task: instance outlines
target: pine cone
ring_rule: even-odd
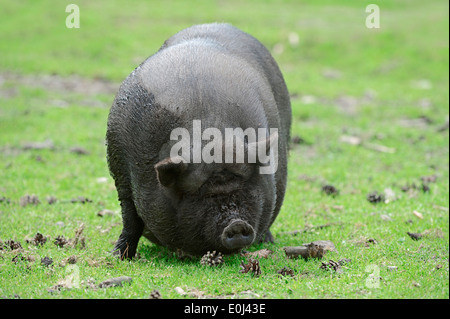
[[[367,196],[367,200],[372,203],[375,203],[384,202],[385,199],[383,194],[376,191],[373,192],[368,194]]]
[[[6,240],[4,244],[4,246],[8,247],[12,250],[21,249],[22,247],[20,243],[20,242],[12,240]]]
[[[70,264],[76,264],[77,260],[78,259],[76,255],[72,255],[71,257],[70,255],[67,259],[67,262]]]
[[[12,258],[12,262],[15,264],[21,261],[27,260],[22,256],[22,254],[20,253]]]
[[[45,266],[50,266],[53,262],[53,261],[50,257],[46,256],[47,257],[41,258],[41,264]]]
[[[335,196],[339,194],[339,191],[335,186],[331,185],[326,185],[322,186],[322,192],[323,192],[328,195]]]
[[[40,233],[38,231],[34,237],[33,239],[29,241],[28,240],[26,241],[36,246],[40,246],[44,245],[47,240],[47,238]]]
[[[324,262],[323,261],[319,269],[329,270],[333,270],[338,273],[342,273],[343,272],[341,268],[341,262],[336,262],[330,259],[328,263]]]
[[[277,273],[283,276],[287,276],[288,275],[292,277],[294,277],[294,271],[292,269],[285,267],[283,267],[283,268],[277,271]]]
[[[212,252],[208,251],[201,259],[200,263],[203,265],[207,265],[210,266],[210,267],[219,265],[223,263],[224,262],[223,257],[223,255],[219,252],[214,251]]]
[[[252,272],[255,276],[259,276],[261,273],[260,265],[258,260],[250,258],[247,264],[244,264],[244,261],[241,261],[241,268],[240,272],[243,273]]]
[[[65,236],[60,235],[56,237],[54,241],[54,244],[62,248],[65,245],[69,243],[64,237]]]
[[[161,299],[161,295],[159,291],[157,290],[153,290],[150,295],[149,299]]]

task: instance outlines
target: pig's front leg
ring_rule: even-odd
[[[136,253],[137,246],[140,238],[142,235],[144,227],[144,224],[142,220],[137,214],[135,206],[131,199],[121,200],[122,213],[123,225],[123,229],[121,234],[113,250],[113,254],[120,256],[122,260],[124,259],[133,258]]]
[[[272,234],[271,233],[270,228],[257,242],[258,243],[274,243],[274,238]]]

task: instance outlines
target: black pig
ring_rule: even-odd
[[[278,66],[268,51],[258,40],[228,24],[205,24],[187,28],[169,38],[157,52],[142,63],[124,80],[115,98],[109,114],[106,137],[108,165],[116,186],[122,211],[123,229],[113,251],[124,259],[135,256],[138,240],[143,235],[153,242],[188,254],[197,255],[214,250],[224,253],[233,253],[255,242],[274,241],[269,228],[279,212],[285,194],[287,171],[287,153],[291,121],[291,109],[288,91]],[[215,139],[201,138],[196,140],[195,124],[201,123],[201,129],[214,128]],[[177,128],[188,134],[188,143],[174,154],[174,148],[180,140],[172,137]],[[265,155],[270,153],[276,145],[272,162],[258,158],[252,161],[249,152],[262,149]],[[232,144],[222,143],[219,134],[227,133],[227,129],[237,129]],[[214,161],[199,160],[199,150],[203,150],[203,156],[209,156],[214,151]],[[261,168],[272,164],[276,161],[275,170],[269,173],[262,173]],[[268,133],[255,140],[251,130]],[[238,159],[238,150],[244,150],[244,161]],[[224,159],[231,153],[232,161]]]

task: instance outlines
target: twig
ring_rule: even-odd
[[[340,141],[351,145],[362,146],[368,149],[369,149],[380,152],[387,153],[395,153],[396,150],[393,148],[378,144],[374,144],[365,142],[359,137],[357,136],[343,135],[340,137]]]
[[[287,232],[283,232],[279,234],[286,235],[295,235],[319,229],[321,229],[335,225],[339,224],[341,223],[328,223],[326,224],[314,226],[307,226],[303,229]]]
[[[382,145],[369,143],[362,143],[361,145],[369,149],[374,150],[379,152],[388,153],[395,153],[396,150],[393,148]]]
[[[124,257],[128,258],[128,254],[129,246],[128,242],[126,242],[126,248],[121,256],[122,261],[124,259],[126,258]]]

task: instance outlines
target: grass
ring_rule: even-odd
[[[81,14],[81,29],[65,28],[65,2],[57,5],[50,1],[7,1],[2,3],[0,65],[0,199],[0,240],[18,240],[23,246],[22,256],[35,256],[35,261],[10,261],[20,252],[0,249],[0,297],[12,298],[147,298],[155,288],[165,298],[225,297],[232,298],[449,298],[449,173],[449,131],[441,129],[448,117],[448,3],[444,1],[384,1],[380,3],[381,29],[366,29],[364,5],[353,1],[266,1],[255,6],[255,1],[202,2],[173,1],[167,5],[100,1],[77,1]],[[200,265],[199,260],[180,260],[167,250],[142,239],[138,248],[139,258],[132,261],[119,261],[108,254],[121,231],[120,209],[113,182],[107,170],[104,141],[108,109],[114,97],[113,91],[88,94],[58,87],[56,82],[79,75],[81,80],[120,82],[145,58],[157,50],[167,37],[191,24],[226,20],[254,35],[271,49],[282,70],[292,96],[293,120],[292,135],[302,137],[307,143],[294,145],[290,153],[288,186],[284,206],[272,229],[277,243],[252,246],[251,252],[265,247],[275,252],[266,259],[260,258],[261,277],[239,273],[241,255],[226,256],[224,266],[211,268]],[[287,259],[282,247],[298,245],[315,240],[332,240],[340,253],[330,253],[322,260]],[[130,276],[134,282],[116,288],[81,288],[49,293],[48,289],[75,272],[81,281],[98,283],[111,277]],[[86,248],[58,247],[51,242],[59,235],[72,239],[83,223]],[[397,198],[387,203],[372,204],[365,199],[368,192],[393,190]],[[351,258],[341,274],[320,269],[321,261]],[[26,237],[32,238],[38,231],[50,238],[41,248],[25,242]],[[52,140],[53,149],[25,150],[24,144]],[[27,194],[37,194],[41,204],[20,206],[20,198]],[[427,193],[421,190],[421,176],[437,176]],[[320,189],[326,183],[339,189],[339,196],[327,196]],[[331,226],[293,236],[288,232],[326,224]],[[357,136],[363,145],[352,145],[341,141],[341,135]],[[296,277],[280,277],[276,272],[285,266],[295,270]],[[39,79],[46,74],[58,74],[52,85],[43,85]],[[78,256],[76,267],[63,266],[60,262],[72,255]],[[70,201],[80,195],[93,201],[84,204]],[[387,147],[393,153],[374,150],[368,143]],[[416,242],[406,232],[428,234]],[[48,255],[54,264],[48,268],[39,262]],[[100,217],[96,214],[104,208],[117,213]],[[400,187],[415,183],[419,188],[403,192]],[[298,45],[287,40],[293,31],[298,35]],[[52,195],[59,200],[50,206],[45,199]],[[72,147],[80,147],[89,154],[73,153]],[[187,295],[179,295],[175,287],[181,287]],[[376,239],[377,244],[366,243],[370,237]],[[421,212],[423,219],[416,217],[414,211]]]

